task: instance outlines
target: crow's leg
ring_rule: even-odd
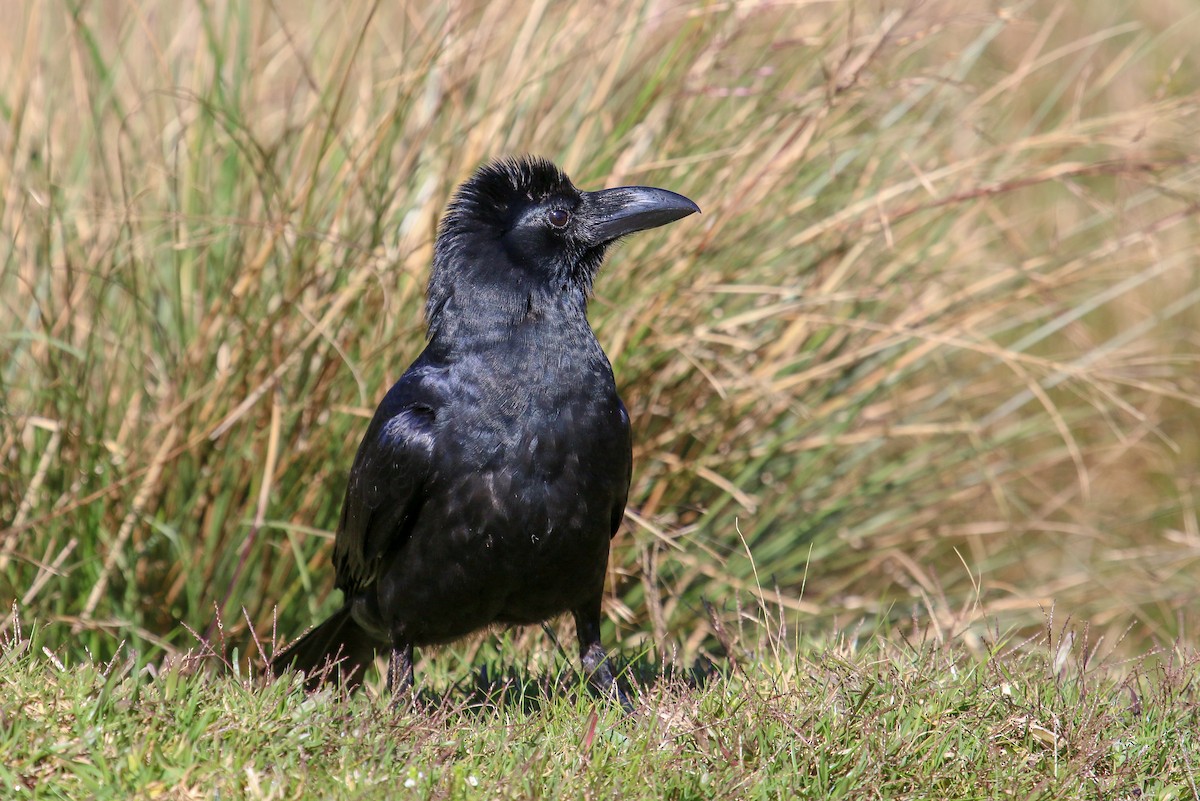
[[[404,644],[392,646],[389,662],[387,677],[387,688],[391,695],[391,705],[394,709],[399,706],[404,698],[410,697],[414,684],[413,657],[413,648],[411,644]]]
[[[614,677],[600,638],[600,616],[601,596],[597,594],[596,598],[573,612],[579,644],[582,666],[589,685],[595,694],[616,699],[627,713],[633,711],[633,703]]]

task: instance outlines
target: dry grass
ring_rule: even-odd
[[[1031,2],[1002,11],[922,4],[890,11],[836,4],[494,4],[416,5],[109,2],[81,6],[43,2],[6,7],[0,73],[0,344],[0,459],[0,597],[99,655],[122,639],[170,648],[192,642],[179,621],[209,634],[216,606],[232,641],[247,641],[247,623],[293,636],[332,602],[327,554],[352,448],[377,398],[421,347],[420,303],[436,220],[451,188],[484,158],[533,151],[561,161],[579,184],[658,183],[698,199],[704,218],[630,243],[600,277],[592,318],[613,360],[636,427],[636,471],[629,524],[614,553],[611,617],[626,648],[691,655],[717,646],[702,598],[760,604],[780,628],[915,617],[943,636],[972,638],[990,616],[1004,626],[1037,627],[1050,604],[1132,650],[1180,639],[1194,643],[1200,473],[1197,99],[1192,11],[1163,2],[1113,12],[1074,2]],[[738,602],[726,601],[715,619],[737,620]]]

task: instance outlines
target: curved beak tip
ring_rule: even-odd
[[[599,241],[610,241],[625,235],[661,226],[702,211],[696,203],[683,195],[663,189],[641,186],[627,186],[585,193],[589,201],[593,233]]]

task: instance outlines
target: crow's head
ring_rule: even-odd
[[[436,245],[427,309],[431,326],[450,303],[464,314],[482,305],[500,311],[511,306],[513,310],[564,301],[574,305],[584,304],[608,246],[624,235],[659,226],[699,211],[697,204],[678,194],[657,188],[634,186],[587,192],[579,191],[559,168],[545,159],[528,157],[494,161],[482,167],[460,187],[443,218]]]

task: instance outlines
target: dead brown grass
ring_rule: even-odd
[[[629,526],[614,555],[612,616],[626,646],[694,652],[714,643],[700,600],[742,597],[808,628],[867,618],[951,620],[960,635],[998,616],[1005,626],[1038,626],[1049,603],[1136,648],[1192,635],[1199,540],[1197,446],[1196,93],[1187,15],[1164,3],[1116,12],[1073,2],[1036,2],[1005,12],[919,4],[887,12],[842,5],[621,3],[595,8],[533,1],[519,4],[289,6],[105,2],[78,11],[45,2],[7,8],[0,82],[0,228],[10,246],[0,262],[3,391],[0,589],[30,616],[70,623],[79,644],[105,653],[116,630],[145,643],[180,642],[179,620],[201,627],[219,607],[234,639],[245,634],[238,608],[265,631],[278,604],[293,634],[326,602],[328,544],[353,443],[377,397],[420,347],[420,299],[436,219],[453,185],[487,156],[535,150],[562,162],[581,185],[655,181],[699,199],[702,223],[630,244],[602,276],[593,314],[636,420],[637,470]]]

